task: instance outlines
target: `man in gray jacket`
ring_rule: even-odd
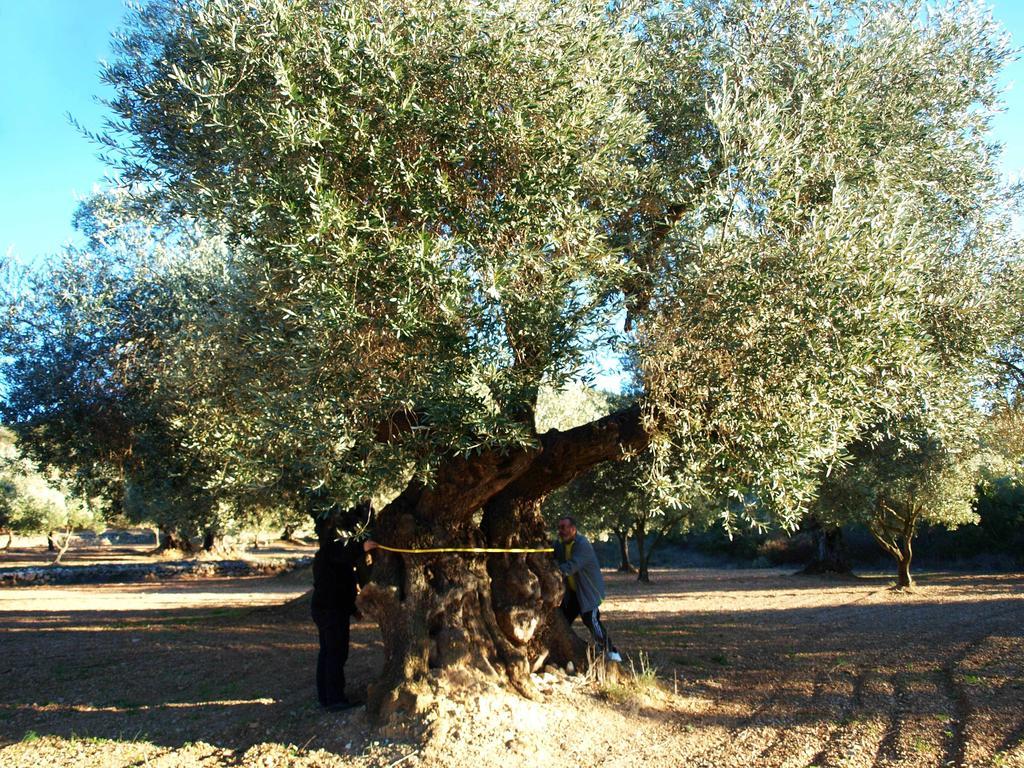
[[[565,581],[565,589],[561,609],[570,625],[579,615],[608,661],[618,662],[622,660],[610,639],[604,626],[600,621],[599,606],[605,595],[603,579],[594,549],[586,537],[578,534],[575,520],[567,515],[558,521],[558,540],[554,546],[554,556]]]

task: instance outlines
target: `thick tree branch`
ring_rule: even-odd
[[[541,449],[527,471],[505,488],[501,495],[506,497],[536,499],[563,485],[603,461],[620,459],[625,454],[642,450],[649,445],[652,435],[646,428],[640,406],[635,405],[590,423],[565,431],[551,430],[540,437]]]

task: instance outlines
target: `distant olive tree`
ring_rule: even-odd
[[[190,538],[207,528],[213,507],[214,472],[188,448],[186,437],[178,423],[185,403],[154,376],[167,357],[167,345],[179,320],[177,304],[188,292],[187,285],[203,267],[203,256],[218,244],[181,228],[169,232],[137,213],[124,193],[99,195],[81,205],[74,223],[87,240],[85,248],[72,248],[41,268],[21,268],[7,264],[0,337],[0,370],[7,385],[0,412],[18,438],[18,449],[46,472],[56,472],[81,498],[100,499],[111,514],[133,523],[152,523],[162,529],[166,546],[190,548]]]
[[[821,485],[821,503],[835,520],[863,523],[885,552],[895,558],[898,568],[897,588],[912,589],[911,563],[913,556],[913,540],[920,525],[924,523],[952,528],[979,521],[974,507],[981,466],[981,450],[977,434],[980,417],[969,404],[963,404],[960,419],[944,425],[936,424],[927,409],[880,421],[860,439],[849,446],[849,455],[841,466],[835,467]]]
[[[58,562],[70,543],[73,533],[82,530],[96,530],[104,524],[105,510],[102,499],[75,494],[72,484],[53,472],[41,473],[18,449],[17,439],[11,430],[0,426],[0,534],[7,533],[8,541],[4,548],[10,545],[13,534],[46,534],[49,551],[56,553],[54,562]]]

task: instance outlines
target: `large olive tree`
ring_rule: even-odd
[[[866,0],[599,3],[540,0],[155,0],[135,12],[104,75],[115,90],[112,124],[102,137],[124,177],[156,215],[201,222],[225,234],[229,249],[220,268],[186,305],[160,375],[182,400],[181,422],[196,447],[242,477],[269,483],[289,468],[345,506],[397,484],[399,494],[378,513],[376,538],[397,546],[537,546],[549,537],[538,506],[546,494],[598,463],[650,447],[678,498],[733,499],[729,515],[793,524],[812,497],[818,473],[879,409],[897,411],[936,367],[968,366],[988,343],[986,288],[1005,254],[1000,188],[986,131],[1007,46],[984,13],[964,2],[927,15],[921,3]],[[369,703],[380,714],[431,669],[474,666],[529,690],[529,670],[568,647],[556,613],[561,581],[545,556],[438,556],[384,556],[360,602],[380,623],[388,663]],[[539,388],[580,379],[591,357],[616,344],[639,361],[641,392],[627,408],[571,429],[538,432],[534,416]]]

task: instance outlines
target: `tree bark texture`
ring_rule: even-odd
[[[913,555],[912,546],[912,542],[910,537],[904,537],[900,539],[899,548],[897,589],[914,589],[914,583],[911,573],[911,563]]]
[[[381,722],[398,710],[415,711],[417,684],[435,671],[468,668],[508,683],[526,696],[534,695],[530,674],[548,663],[585,665],[586,644],[572,632],[558,608],[562,595],[562,580],[550,553],[488,555],[456,553],[402,554],[376,551],[373,579],[360,593],[359,608],[378,622],[383,639],[385,658],[383,673],[368,689],[368,714]],[[518,548],[547,548],[551,542],[549,526],[540,513],[544,496],[601,461],[615,459],[648,443],[637,407],[566,432],[551,431],[538,437],[534,448],[504,452],[490,451],[466,457],[451,457],[441,464],[429,486],[415,480],[378,515],[373,537],[382,544],[403,549],[457,547]]]
[[[186,536],[175,530],[161,527],[159,530],[160,536],[159,538],[158,551],[177,550],[186,553],[191,553],[193,548],[190,539]]]

